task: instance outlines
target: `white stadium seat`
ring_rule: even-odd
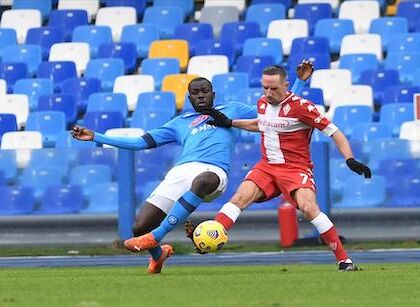
[[[52,45],[49,56],[49,61],[72,61],[75,63],[78,76],[80,76],[83,74],[90,59],[90,51],[88,43],[80,42],[68,42],[64,43],[57,43]]]
[[[59,0],[58,4],[58,8],[59,10],[66,9],[82,9],[87,11],[89,21],[91,21],[96,15],[100,5],[99,0],[88,0],[90,1],[82,0]]]
[[[347,54],[361,54],[366,53],[375,54],[379,61],[383,59],[381,39],[380,35],[376,34],[354,34],[352,35],[347,35],[343,38],[341,47],[340,52],[340,56]]]
[[[155,90],[154,78],[150,75],[123,75],[125,76],[120,76],[115,79],[113,91],[115,93],[122,93],[126,95],[128,108],[129,111],[134,111],[136,107],[139,94],[145,92],[151,92]]]
[[[213,33],[215,37],[219,37],[223,24],[230,22],[235,22],[239,21],[239,11],[237,7],[231,6],[212,6],[208,7],[204,7],[201,12],[199,17],[200,23],[207,23],[211,24],[213,29]]]
[[[11,28],[16,30],[18,43],[21,44],[25,43],[27,33],[30,28],[36,28],[41,27],[42,23],[42,18],[40,10],[30,9],[15,9],[4,11],[1,17],[0,28]]]
[[[420,158],[420,120],[415,120],[417,121],[410,121],[404,122],[401,126],[399,135],[400,139],[405,139],[410,141],[410,149],[413,156],[413,157],[417,159]]]
[[[19,129],[25,126],[29,113],[29,99],[27,95],[19,94],[8,94],[10,95],[5,95],[1,97],[0,102],[0,113],[6,113],[15,114],[17,123]]]
[[[373,0],[368,0],[366,1],[346,1],[342,2],[339,11],[339,19],[349,19],[353,21],[355,29],[355,33],[361,34],[368,33],[371,21],[375,19],[380,17],[380,12],[379,1]]]
[[[308,23],[306,20],[300,19],[286,19],[282,20],[275,20],[271,21],[269,25],[267,34],[267,38],[271,38],[280,39],[282,43],[283,53],[288,56],[290,53],[292,42],[295,38],[307,37],[309,32]]]
[[[0,95],[2,96],[7,94],[7,84],[5,80],[4,79],[0,79]]]
[[[351,86],[351,71],[344,69],[321,69],[319,70],[315,70],[311,78],[310,87],[315,88],[320,88],[323,90],[324,100],[324,105],[329,106],[332,98],[335,93],[340,91],[344,88]]]
[[[37,131],[13,131],[11,132],[6,132],[2,138],[1,149],[16,150],[16,160],[18,168],[23,168],[27,166],[30,160],[31,156],[31,149],[42,149],[42,136],[41,132]]]
[[[244,10],[246,6],[246,1],[244,0],[205,0],[204,3],[204,7],[217,6],[232,6],[237,8],[240,12],[244,11]]]
[[[340,106],[346,106],[361,105],[368,106],[373,109],[374,105],[373,98],[373,91],[371,86],[365,85],[353,85],[348,87],[343,88],[338,92],[333,95],[330,103],[330,107],[328,111],[328,117],[333,119],[334,113],[336,108]]]
[[[119,42],[120,40],[123,27],[127,25],[133,25],[137,23],[137,15],[136,11],[134,7],[122,7],[117,6],[115,7],[103,7],[98,10],[95,23],[98,25],[102,25],[111,27],[113,39],[114,42]]]
[[[217,74],[229,73],[229,67],[228,58],[223,55],[204,55],[202,56],[194,56],[190,59],[187,70],[187,74],[194,74],[199,75],[209,80],[212,80],[213,76]]]

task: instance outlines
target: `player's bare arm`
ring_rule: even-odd
[[[94,138],[94,133],[92,130],[76,125],[72,127],[71,132],[72,137],[78,140],[85,141],[92,141]]]
[[[258,119],[249,119],[245,120],[239,119],[241,120],[232,120],[232,127],[234,127],[245,130],[255,132],[259,132],[258,123]]]

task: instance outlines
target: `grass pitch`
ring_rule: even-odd
[[[185,267],[168,266],[161,275],[147,276],[144,267],[110,268],[63,268],[27,269],[2,269],[0,275],[0,306],[177,306],[314,306],[420,306],[420,264],[361,264],[362,271],[339,273],[335,265],[239,266]]]

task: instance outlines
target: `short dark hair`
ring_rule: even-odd
[[[282,66],[278,65],[273,65],[271,66],[266,66],[268,67],[264,68],[263,73],[265,75],[279,75],[285,79],[287,79],[287,73],[285,69]]]
[[[207,82],[211,90],[213,90],[212,83],[207,79],[203,77],[197,77],[190,81],[190,83],[188,85],[188,91],[190,91],[190,87],[193,82],[195,83],[196,82],[200,82],[202,81]]]

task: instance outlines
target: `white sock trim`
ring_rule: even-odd
[[[226,215],[230,219],[235,223],[238,217],[241,213],[241,209],[234,204],[230,202],[229,202],[225,204],[224,204],[222,208],[219,211],[219,213],[222,213]]]
[[[319,233],[322,234],[326,232],[334,226],[332,222],[328,217],[327,215],[322,212],[320,212],[320,214],[315,218],[311,221],[312,225],[316,228]]]

